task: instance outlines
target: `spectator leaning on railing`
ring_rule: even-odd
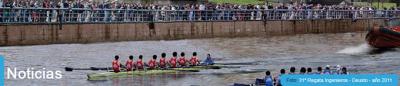
[[[3,7],[3,0],[0,0],[0,8]]]
[[[349,5],[324,5],[316,4],[294,3],[288,3],[284,4],[282,3],[276,6],[272,6],[271,4],[257,5],[247,5],[225,4],[213,4],[209,3],[199,4],[169,5],[146,4],[114,1],[94,2],[90,0],[76,0],[72,1],[60,0],[63,2],[55,2],[52,0],[45,0],[41,1],[35,0],[8,0],[0,3],[0,7],[5,7],[0,10],[0,22],[7,23],[9,22],[14,23],[18,23],[43,22],[41,23],[62,21],[67,22],[137,22],[160,21],[201,21],[220,20],[224,21],[237,20],[288,20],[311,19],[353,19],[379,17],[399,17],[399,8],[387,8],[381,11],[370,7],[356,7]]]

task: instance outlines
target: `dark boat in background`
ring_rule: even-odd
[[[369,31],[366,37],[366,40],[370,46],[377,48],[393,48],[400,47],[400,20],[398,19],[396,20],[390,20],[386,22],[386,26],[374,27],[371,29]]]

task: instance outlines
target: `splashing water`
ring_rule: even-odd
[[[374,49],[367,44],[368,43],[363,43],[363,44],[356,46],[346,48],[337,52],[337,53],[346,54],[366,54],[373,50]]]

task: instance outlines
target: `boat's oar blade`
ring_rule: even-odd
[[[103,67],[90,67],[91,70],[108,70],[113,68],[105,67],[101,68]]]
[[[90,67],[91,70],[100,70],[98,68],[94,67]]]
[[[200,72],[200,70],[177,70],[175,71],[186,72]]]
[[[210,66],[209,69],[221,69],[221,67],[217,66]]]
[[[234,85],[232,86],[250,86],[252,85],[246,84],[234,83]]]
[[[69,67],[65,67],[65,71],[73,71],[73,68]]]
[[[65,71],[69,71],[78,70],[106,70],[111,69],[106,67],[104,68],[95,67],[85,68],[75,68],[69,67],[65,67]]]

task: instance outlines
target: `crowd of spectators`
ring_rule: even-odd
[[[385,8],[384,11],[378,11],[374,8],[370,7],[357,7],[350,5],[343,4],[339,5],[325,5],[315,4],[293,3],[287,3],[255,5],[218,4],[213,4],[209,3],[203,4],[164,5],[133,3],[114,1],[95,2],[90,0],[79,0],[69,1],[63,0],[60,2],[54,2],[54,0],[45,0],[41,1],[35,0],[7,0],[0,4],[1,9],[0,12],[0,22],[57,22],[61,20],[67,22],[137,22],[160,21],[198,21],[221,20],[225,21],[228,20],[277,20],[310,19],[333,19],[356,18],[383,17],[391,17],[398,16],[400,8]]]

